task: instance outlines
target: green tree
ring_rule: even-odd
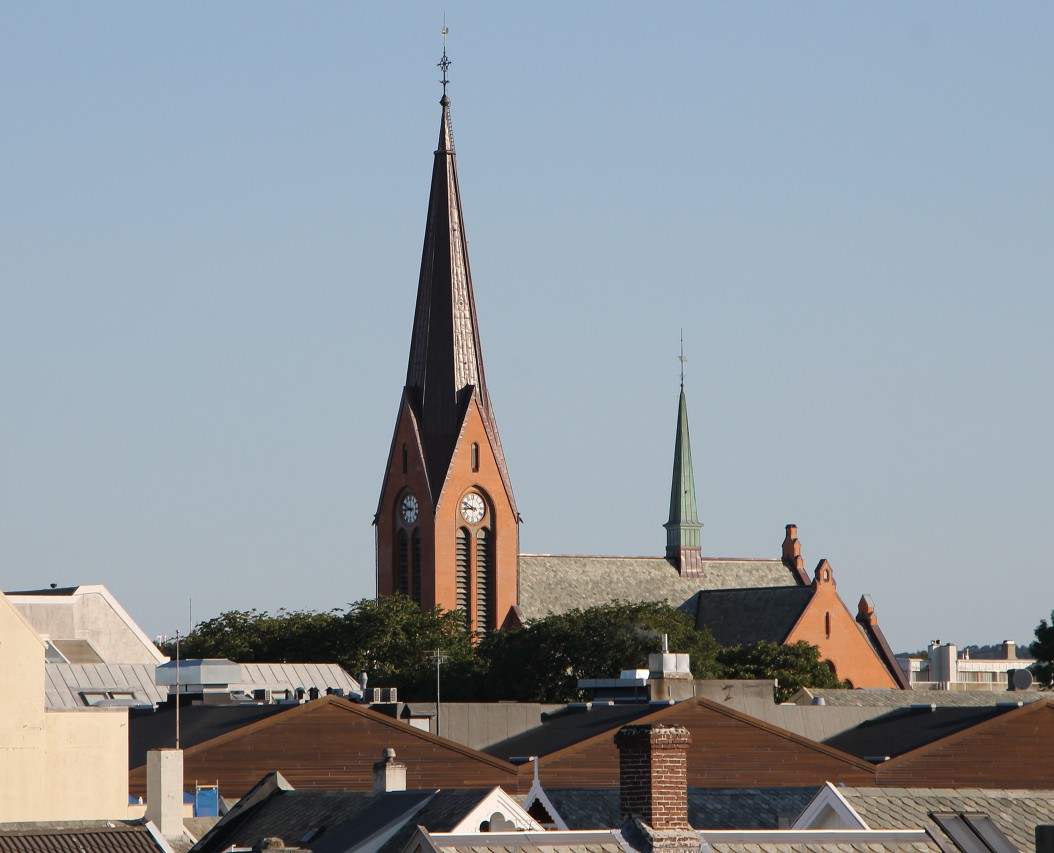
[[[495,632],[483,638],[478,647],[478,654],[482,661],[476,677],[483,676],[478,695],[481,699],[556,702],[574,701],[582,696],[577,685],[578,679],[615,677],[620,670],[645,666],[648,654],[659,650],[659,636],[664,632],[670,635],[670,649],[690,653],[693,673],[697,678],[716,677],[715,657],[718,648],[709,633],[696,631],[689,617],[665,603],[615,602],[536,619],[521,628]]]
[[[1041,619],[1035,630],[1036,640],[1030,645],[1031,656],[1036,659],[1036,663],[1032,668],[1037,681],[1049,687],[1054,685],[1054,611],[1052,611],[1050,624],[1046,619]]]
[[[802,687],[844,688],[849,686],[837,678],[831,665],[826,661],[820,659],[818,648],[803,641],[787,645],[766,641],[761,641],[751,645],[724,648],[717,654],[722,670],[722,677],[744,679],[777,679],[776,702],[784,702]]]
[[[184,658],[226,658],[240,663],[263,662],[336,662],[354,676],[365,670],[372,686],[398,686],[401,698],[423,700],[435,698],[433,651],[439,649],[447,658],[446,665],[453,675],[450,699],[475,679],[475,657],[471,638],[459,613],[437,609],[424,612],[406,596],[389,596],[379,600],[365,599],[350,605],[346,611],[334,610],[323,613],[280,610],[274,614],[254,610],[230,611],[198,624],[181,642],[180,655]],[[161,649],[170,656],[175,656],[175,641],[170,641]]]

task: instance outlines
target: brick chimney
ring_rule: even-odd
[[[387,748],[383,750],[381,760],[373,764],[373,794],[406,790],[406,765],[395,761],[395,749]]]
[[[798,527],[794,524],[787,524],[785,528],[786,532],[782,547],[782,563],[795,572],[801,585],[807,586],[811,581],[804,567],[804,563],[801,551],[801,544],[798,538]]]

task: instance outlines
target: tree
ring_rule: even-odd
[[[722,677],[745,679],[777,679],[776,702],[784,702],[802,687],[843,688],[849,686],[838,679],[830,663],[820,659],[818,648],[803,641],[787,645],[766,641],[761,641],[751,645],[726,648],[719,651],[718,660],[722,668]]]
[[[1051,612],[1051,624],[1045,619],[1041,619],[1035,630],[1036,640],[1030,645],[1030,652],[1036,663],[1032,669],[1037,681],[1049,687],[1054,683],[1054,611]]]
[[[436,609],[424,612],[406,596],[389,596],[379,600],[365,599],[350,605],[346,611],[334,610],[322,613],[281,609],[275,614],[257,611],[230,611],[198,624],[181,642],[180,655],[184,658],[226,658],[240,663],[261,662],[336,662],[353,675],[366,671],[373,686],[398,686],[401,698],[424,700],[435,698],[434,663],[430,653],[439,648],[447,657],[449,667],[463,679],[475,672],[472,640],[459,613]],[[174,640],[161,647],[164,654],[175,656]]]
[[[697,631],[689,617],[665,603],[616,602],[552,615],[532,621],[522,628],[493,632],[479,643],[478,654],[483,660],[479,672],[485,675],[477,698],[549,702],[569,702],[582,697],[577,685],[578,679],[614,677],[620,670],[646,666],[648,654],[660,650],[659,638],[662,633],[670,634],[670,648],[691,654],[692,674],[701,678],[717,676],[715,658],[718,647],[708,632]]]

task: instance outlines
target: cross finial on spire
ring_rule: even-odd
[[[684,384],[684,366],[688,359],[684,356],[683,337],[683,329],[682,327],[680,337],[680,353],[679,357],[680,367],[680,383],[683,390]]]
[[[447,95],[447,88],[449,81],[447,74],[448,69],[453,63],[448,59],[446,51],[446,40],[448,33],[448,29],[445,23],[445,14],[444,16],[444,25],[442,30],[443,44],[443,54],[438,66],[442,70],[443,76],[440,82],[443,87],[443,95],[445,99]]]

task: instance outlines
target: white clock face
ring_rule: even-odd
[[[474,524],[479,523],[483,518],[485,514],[485,503],[482,497],[476,493],[469,493],[462,498],[460,509],[462,516],[467,523]]]
[[[403,499],[401,503],[400,510],[403,520],[408,524],[413,524],[417,520],[419,512],[419,506],[417,498],[412,494],[407,494]]]

